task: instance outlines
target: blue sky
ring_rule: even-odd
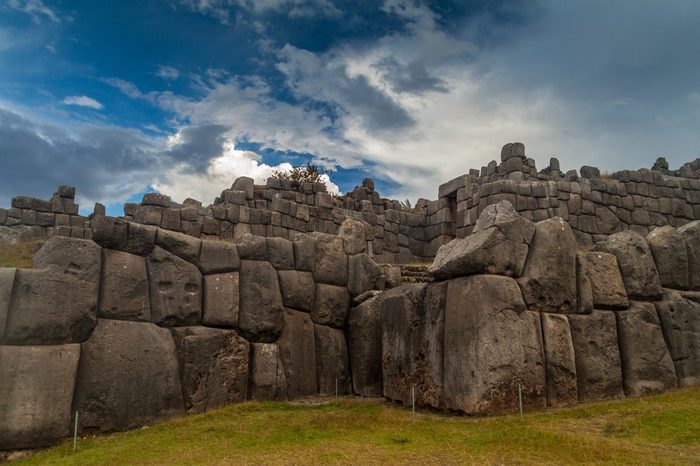
[[[700,4],[694,0],[572,0],[469,1],[195,0],[128,1],[8,0],[0,1],[0,206],[7,206],[14,194],[48,197],[58,184],[74,184],[85,213],[96,200],[107,204],[111,213],[120,214],[120,203],[138,198],[144,191],[159,190],[179,201],[190,196],[208,203],[240,174],[262,181],[275,169],[312,162],[332,170],[331,179],[339,191],[348,192],[366,176],[373,177],[382,195],[403,199],[436,198],[438,184],[498,157],[503,143],[520,140],[541,168],[555,155],[565,170],[592,163],[604,170],[650,167],[657,156],[665,155],[673,168],[700,155]]]

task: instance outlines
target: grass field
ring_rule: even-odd
[[[564,464],[568,463],[609,464],[700,464],[700,388],[678,390],[661,396],[596,404],[552,412],[528,413],[522,423],[517,416],[472,418],[420,410],[413,423],[410,409],[377,401],[349,399],[324,404],[248,403],[234,405],[201,415],[191,416],[129,432],[80,439],[78,451],[73,453],[68,442],[24,460],[17,464],[291,464]]]
[[[0,244],[0,267],[31,268],[32,266],[32,257],[39,249],[43,243],[43,241],[36,240],[38,241],[24,242],[13,245],[5,244]]]

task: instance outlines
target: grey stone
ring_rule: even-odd
[[[574,347],[579,397],[580,401],[592,401],[619,398],[623,398],[622,373],[615,318],[614,312],[594,310],[590,315],[569,315],[568,318]]]
[[[700,290],[700,220],[696,220],[678,228],[679,233],[683,236],[686,244],[688,259],[689,281],[689,285],[692,290]]]
[[[663,336],[659,319],[653,304],[647,303],[633,302],[629,310],[616,313],[623,380],[623,386],[626,396],[641,396],[659,393],[677,387],[676,373],[672,359]]]
[[[243,176],[236,179],[232,185],[231,190],[236,191],[243,191],[245,194],[245,200],[252,200],[254,197],[254,181],[252,178]]]
[[[381,285],[381,267],[365,254],[358,254],[349,257],[348,287],[351,297],[355,297],[370,290],[379,289]]]
[[[226,273],[207,275],[203,277],[204,295],[202,324],[214,327],[233,327],[237,326],[239,318],[239,274],[235,271]]]
[[[250,348],[251,352],[248,394],[250,399],[259,400],[286,400],[287,385],[283,362],[280,355],[278,345],[270,343],[251,343]]]
[[[582,269],[587,269],[592,292],[593,302],[594,307],[602,309],[623,309],[629,307],[629,302],[617,261],[616,257],[612,254],[603,252],[592,251],[580,256],[585,265]]]
[[[172,326],[181,325],[196,325],[201,322],[202,312],[202,277],[197,267],[161,248],[156,246],[146,260],[149,282],[152,321],[160,325]]]
[[[308,314],[301,312],[285,309],[283,313],[284,317],[284,328],[277,342],[287,381],[287,395],[290,399],[300,397],[313,395],[317,393],[316,355],[315,346],[314,326]]]
[[[15,279],[16,272],[16,268],[8,268],[0,267],[0,341],[2,340],[2,336],[5,332],[5,327],[10,308],[11,297]]]
[[[653,230],[647,235],[646,240],[652,253],[662,286],[667,288],[684,289],[689,289],[689,275],[688,254],[686,244],[683,235],[674,228],[670,226],[664,226]]]
[[[282,312],[283,308],[277,274],[273,267],[267,262],[242,260],[239,274],[240,284],[240,305],[238,326],[242,335],[251,341],[260,342],[271,342],[276,340],[281,333],[284,322]]]
[[[544,312],[561,312],[566,313],[577,312],[576,243],[572,231],[568,224],[558,217],[536,223],[535,233],[532,240],[528,257],[522,275],[518,280],[528,309]]]
[[[103,318],[122,320],[151,321],[148,279],[145,259],[143,257],[123,252],[106,249],[103,252],[104,270],[100,292],[100,302],[98,312],[98,317]]]
[[[35,448],[54,442],[70,435],[72,414],[71,407],[80,352],[80,345],[75,344],[56,346],[0,346],[0,427],[0,450],[26,448]]]
[[[628,296],[633,299],[657,299],[661,297],[662,290],[660,281],[649,246],[641,235],[632,231],[625,231],[609,236],[607,240],[594,244],[593,251],[602,251],[614,254],[617,259]]]
[[[346,286],[348,278],[348,258],[344,251],[343,240],[336,236],[318,233],[314,233],[315,245],[315,251],[313,273],[315,281],[332,285]]]
[[[267,254],[269,261],[274,268],[278,270],[289,270],[295,268],[294,259],[294,251],[292,242],[286,239],[277,237],[266,238]]]
[[[349,309],[350,303],[350,296],[347,288],[339,286],[317,283],[315,292],[314,305],[311,315],[312,320],[316,323],[340,328],[344,327]]]
[[[175,328],[171,330],[176,344],[185,409],[189,413],[199,413],[224,406],[229,403],[245,401],[247,397],[249,354],[249,343],[233,330],[214,329],[199,326]]]
[[[671,357],[674,363],[679,386],[691,386],[700,384],[700,293],[681,293],[677,291],[666,289],[662,301],[655,303],[657,309],[665,339],[668,344]]]
[[[366,252],[365,225],[361,221],[351,218],[346,218],[341,225],[338,236],[342,238],[345,253],[348,255],[360,254]]]
[[[240,261],[236,244],[221,241],[207,240],[202,240],[199,258],[197,265],[203,274],[210,274],[237,271],[240,267]]]
[[[278,275],[282,300],[284,306],[292,309],[309,312],[313,310],[315,291],[315,285],[311,271],[307,272],[291,270],[279,270]]]
[[[145,323],[100,319],[90,339],[82,346],[73,406],[80,414],[79,430],[83,432],[122,430],[128,429],[184,414],[182,393],[175,344],[169,331],[150,323]]]
[[[546,366],[546,383],[547,405],[554,407],[567,406],[576,404],[578,399],[576,369],[574,351],[568,320],[564,315],[541,313],[544,351]]]
[[[322,325],[314,324],[314,330],[316,358],[316,372],[318,393],[327,395],[336,394],[336,388],[338,394],[347,394],[352,392],[352,387],[347,345],[343,331]]]
[[[525,310],[525,306],[517,283],[509,277],[480,275],[449,280],[445,313],[444,374],[443,390],[445,407],[470,413],[488,413],[518,409],[518,383],[523,385],[523,403],[525,407],[542,407],[545,403],[545,375],[539,314]]]
[[[382,361],[382,335],[381,300],[376,297],[363,302],[358,306],[350,310],[348,318],[348,339],[350,363],[354,393],[367,397],[379,397],[383,395]]]
[[[184,260],[193,264],[197,263],[201,246],[201,240],[185,234],[158,228],[156,236],[156,244],[162,248],[174,254]]]

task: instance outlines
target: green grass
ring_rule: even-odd
[[[32,257],[40,248],[44,241],[45,240],[34,240],[36,241],[24,242],[12,245],[8,244],[0,244],[0,267],[28,268],[32,268]]]
[[[78,451],[73,454],[70,441],[19,462],[25,464],[306,464],[322,463],[343,464],[632,464],[700,464],[700,388],[679,390],[659,396],[590,405],[564,410],[526,414],[523,424],[516,415],[474,418],[420,410],[414,423],[409,409],[396,405],[345,398],[337,405],[332,403],[319,405],[252,402],[234,405],[201,415],[191,416],[133,431],[80,439]]]

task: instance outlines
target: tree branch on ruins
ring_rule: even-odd
[[[257,187],[250,178],[240,178],[208,208],[190,199],[178,205],[160,194],[146,194],[141,204],[126,204],[123,218],[106,217],[99,207],[89,219],[77,215],[73,189],[61,187],[50,203],[20,196],[0,217],[3,242],[38,234],[50,237],[35,256],[33,269],[0,268],[0,449],[35,448],[69,436],[73,412],[80,412],[80,432],[122,430],[247,399],[280,400],[334,392],[387,398],[409,404],[414,385],[417,404],[478,415],[517,410],[518,386],[522,386],[526,409],[649,394],[700,383],[700,216],[700,184],[696,162],[674,173],[658,161],[654,170],[615,173],[605,181],[592,168],[562,175],[556,162],[538,173],[519,144],[505,145],[501,162],[441,185],[437,201],[426,201],[425,212],[402,212],[398,202],[380,199],[369,179],[345,197],[333,199],[316,183],[302,183],[293,191],[279,179]],[[429,268],[394,263],[433,259]]]

